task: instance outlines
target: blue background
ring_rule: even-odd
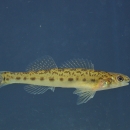
[[[52,0],[0,0],[0,67],[1,71],[25,71],[28,64],[45,55],[49,55],[53,57],[57,65],[61,65],[64,61],[75,58],[86,58],[92,60],[95,66],[95,69],[100,70],[123,73],[130,76],[130,8],[130,0]],[[16,84],[9,85],[0,89],[0,130],[76,130],[130,130],[130,86],[120,88],[111,90],[97,92],[93,99],[91,99],[88,103],[77,106],[76,104],[77,96],[72,94],[75,89],[65,89],[57,88],[54,93],[48,90],[45,94],[36,96],[26,93],[23,89],[24,85]]]

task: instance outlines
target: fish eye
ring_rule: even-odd
[[[124,79],[123,77],[119,75],[118,78],[117,76],[118,81],[122,82]]]

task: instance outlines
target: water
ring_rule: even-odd
[[[55,1],[51,0],[49,1],[37,0],[39,1],[32,0],[28,1],[24,0],[2,0],[0,6],[0,49],[1,47],[0,56],[1,61],[0,64],[0,71],[25,71],[28,64],[45,55],[49,55],[52,56],[59,67],[64,61],[75,58],[86,58],[90,60],[94,63],[95,69],[100,70],[123,73],[130,76],[129,68],[130,62],[129,44],[130,42],[130,24],[129,20],[130,16],[129,14],[130,10],[129,7],[130,3],[129,0],[124,1],[122,0],[93,0],[73,1],[75,0],[67,1],[59,0]],[[0,89],[0,130],[62,130],[126,130],[130,130],[130,112],[129,108],[130,104],[129,100],[130,96],[129,91],[130,90],[129,86],[117,89],[98,92],[96,94],[88,103],[77,106],[76,104],[77,96],[72,94],[75,89],[62,89],[60,88],[56,89],[54,93],[49,91],[42,95],[30,95],[23,90],[24,85],[15,84],[4,87]]]

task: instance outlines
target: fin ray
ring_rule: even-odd
[[[90,69],[94,69],[94,66],[90,60],[89,62],[86,58],[86,60],[82,59],[72,59],[74,60],[70,60],[64,63],[60,68],[81,68]]]
[[[73,93],[73,94],[77,94],[79,96],[77,101],[77,105],[79,105],[83,103],[85,103],[91,99],[92,98],[93,98],[96,92],[91,90],[85,89],[76,89]]]
[[[26,71],[33,71],[46,70],[54,68],[58,68],[55,62],[52,57],[48,56],[44,56],[44,57],[38,59],[29,65],[28,66],[26,69]]]
[[[48,89],[51,89],[54,93],[55,88],[53,87],[44,86],[32,85],[26,85],[24,88],[24,90],[31,94],[35,94],[33,95],[37,94],[41,94],[45,93]]]

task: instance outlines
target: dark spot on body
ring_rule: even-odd
[[[63,78],[60,78],[60,81],[63,81]]]
[[[37,79],[34,77],[29,78],[32,80],[33,80]]]
[[[73,71],[71,75],[74,75],[75,73]]]
[[[77,73],[81,73],[81,71],[77,71]]]
[[[68,78],[68,81],[73,81],[73,78]]]
[[[86,81],[86,78],[83,78],[83,81]]]
[[[64,71],[64,73],[69,73],[70,75],[70,71]]]
[[[51,72],[48,70],[44,70],[43,74],[44,74]],[[42,73],[43,72],[39,73],[40,74],[42,74]]]
[[[95,79],[91,79],[92,82],[95,82]]]
[[[88,72],[85,73],[88,74]]]
[[[52,74],[57,74],[58,76],[58,73],[56,72],[52,72]]]
[[[28,78],[24,77],[23,79],[26,80]]]
[[[49,78],[50,81],[54,81],[54,78]]]
[[[9,80],[9,78],[6,78],[6,80]]]
[[[42,81],[45,79],[42,77],[39,79]]]
[[[77,80],[79,80],[78,76],[76,79]]]
[[[102,76],[107,78],[109,76],[106,75],[104,75]]]
[[[81,76],[84,76],[84,73],[82,73]]]
[[[20,77],[16,77],[16,80],[20,80],[21,78]]]

